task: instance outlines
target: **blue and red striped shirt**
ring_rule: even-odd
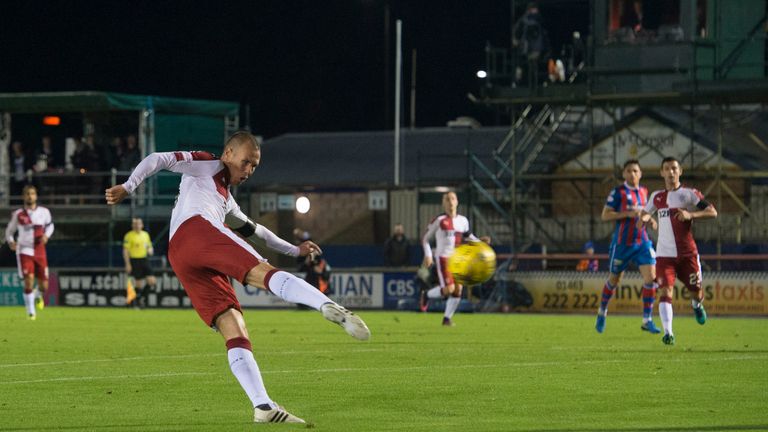
[[[641,185],[637,188],[633,188],[626,183],[614,188],[609,195],[605,205],[617,212],[632,211],[630,210],[641,209],[647,204],[649,194],[647,188]],[[616,225],[612,239],[612,243],[616,245],[630,245],[641,244],[650,240],[645,228],[637,229],[636,224],[638,218],[623,218],[616,221]]]

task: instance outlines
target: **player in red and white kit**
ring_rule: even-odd
[[[343,327],[348,334],[360,340],[367,340],[370,336],[369,330],[360,318],[334,302],[311,285],[287,272],[276,269],[266,262],[249,243],[264,240],[269,248],[291,256],[303,256],[323,253],[315,243],[306,241],[297,246],[283,240],[264,227],[253,222],[242,212],[232,196],[230,187],[244,183],[253,173],[261,159],[260,144],[257,138],[248,132],[240,131],[227,138],[220,160],[208,152],[185,152],[153,153],[145,158],[135,169],[126,183],[105,190],[107,203],[111,205],[118,203],[136,190],[143,180],[161,170],[168,170],[182,174],[179,194],[171,216],[168,257],[175,272],[200,317],[223,336],[226,342],[230,368],[253,404],[255,422],[305,423],[273,402],[267,394],[259,369],[252,352],[252,347],[237,297],[229,278],[269,291],[288,302],[304,304],[321,312],[325,318]]]
[[[475,236],[470,231],[468,218],[458,214],[458,199],[455,192],[448,192],[443,195],[442,203],[445,213],[438,216],[428,225],[426,232],[422,239],[422,245],[424,253],[423,267],[428,268],[435,264],[439,285],[427,291],[427,298],[435,299],[447,296],[443,325],[450,326],[454,325],[452,318],[461,300],[462,286],[454,281],[453,275],[449,272],[447,266],[448,258],[453,254],[455,247],[459,245],[464,241],[481,241]],[[434,236],[436,246],[433,259],[433,252],[431,248],[430,241]]]
[[[48,287],[48,266],[45,246],[54,231],[54,227],[49,209],[37,204],[37,190],[33,185],[28,185],[23,188],[22,194],[24,205],[21,209],[15,210],[12,214],[4,236],[11,250],[16,251],[19,276],[24,280],[24,301],[29,319],[36,320],[36,315],[35,309],[42,310],[44,306],[45,293]],[[37,279],[38,294],[36,297],[34,288],[35,278]]]
[[[702,276],[699,255],[691,230],[693,219],[710,218],[717,218],[717,212],[713,205],[707,202],[698,190],[683,186],[679,180],[683,171],[678,160],[673,157],[667,157],[662,160],[661,174],[665,182],[665,190],[653,192],[637,223],[638,228],[650,221],[653,214],[658,212],[658,224],[659,236],[657,244],[656,273],[660,289],[659,311],[664,331],[663,342],[669,345],[676,343],[672,328],[673,312],[671,303],[674,283],[676,278],[680,279],[688,290],[693,293],[692,304],[697,322],[702,325],[706,322],[707,315],[703,305],[704,293],[702,289]]]

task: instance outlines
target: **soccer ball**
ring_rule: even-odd
[[[457,282],[466,285],[476,285],[484,283],[491,278],[495,271],[496,267],[496,255],[492,248],[483,241],[465,243],[458,246],[448,260],[448,269],[453,275]]]

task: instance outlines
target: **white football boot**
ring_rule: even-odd
[[[343,327],[348,334],[356,339],[364,341],[370,339],[370,331],[366,325],[360,317],[341,306],[331,302],[321,305],[321,311],[324,317],[330,321],[338,324]]]
[[[266,410],[256,407],[254,409],[254,422],[259,423],[307,423],[302,419],[293,415],[280,406]]]

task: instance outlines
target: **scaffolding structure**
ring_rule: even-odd
[[[505,113],[510,117],[510,131],[492,154],[492,166],[472,156],[469,184],[474,222],[477,231],[489,232],[517,252],[523,252],[538,244],[546,244],[550,251],[569,252],[587,240],[607,240],[613,227],[598,220],[608,190],[621,181],[621,167],[627,146],[634,146],[634,156],[642,162],[659,161],[675,148],[685,168],[683,179],[699,188],[722,212],[716,222],[697,225],[697,238],[712,244],[718,255],[737,244],[768,244],[768,147],[764,141],[768,134],[761,126],[768,117],[768,76],[766,72],[766,14],[764,2],[750,0],[743,2],[680,0],[672,3],[677,20],[643,34],[643,38],[621,26],[620,15],[628,2],[616,0],[591,0],[590,5],[592,35],[587,39],[582,57],[564,62],[572,65],[561,82],[525,86],[519,79],[517,50],[486,46],[486,79],[478,96],[469,96],[475,102]],[[637,134],[638,122],[653,123],[671,133],[671,138]],[[658,174],[645,165],[644,185]],[[688,150],[681,151],[681,140],[689,141]]]

